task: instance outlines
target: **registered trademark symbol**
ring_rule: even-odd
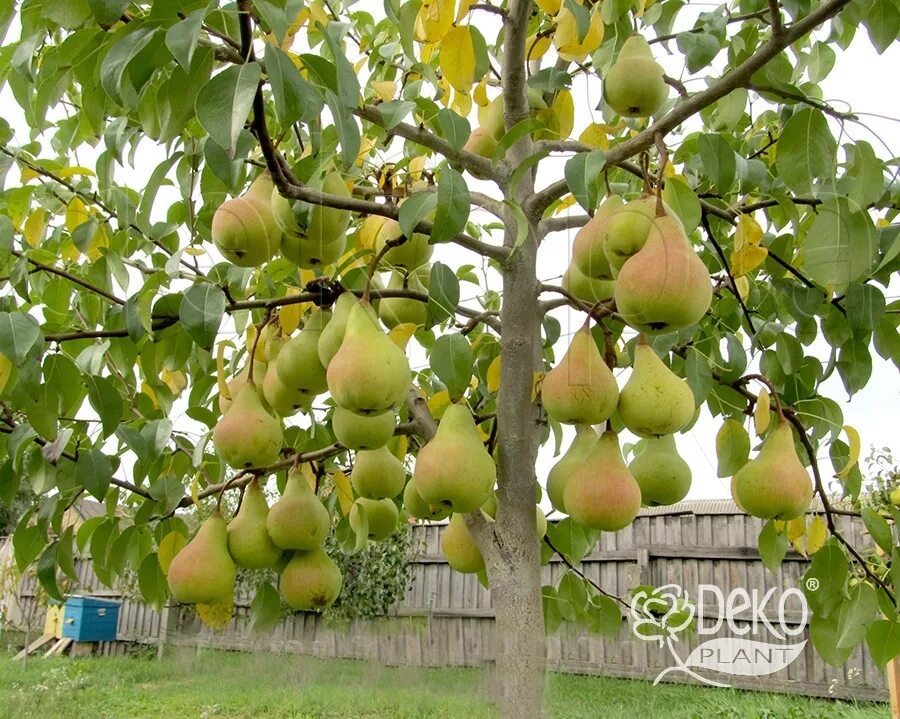
[[[810,591],[817,591],[820,585],[819,579],[813,577],[806,580],[806,588]]]

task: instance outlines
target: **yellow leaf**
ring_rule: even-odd
[[[777,534],[782,534],[784,530],[785,526],[785,520],[773,519],[773,526]]]
[[[74,166],[72,167],[62,168],[54,172],[58,177],[67,178],[76,175],[82,175],[90,177],[94,177],[96,176],[95,172],[88,168],[79,166]]]
[[[37,247],[43,238],[47,223],[47,211],[43,208],[38,206],[29,216],[25,222],[23,232],[27,244],[31,247]]]
[[[545,12],[550,15],[556,15],[560,10],[561,4],[561,0],[536,0],[538,6]]]
[[[190,489],[190,493],[194,506],[197,506],[199,503],[199,495],[200,475],[198,471],[195,475],[192,481]]]
[[[279,312],[279,319],[282,330],[285,335],[291,335],[299,326],[302,310],[300,302],[288,305],[283,305]],[[298,288],[288,287],[287,292],[287,297],[297,297],[301,292]]]
[[[425,0],[422,5],[417,15],[415,23],[415,31],[416,39],[422,43],[436,43],[441,41],[451,30],[455,16],[455,0]]]
[[[430,412],[435,419],[439,420],[450,403],[450,398],[447,390],[443,390],[436,393],[427,400],[427,405]]]
[[[746,275],[761,264],[767,256],[768,250],[760,245],[763,234],[762,229],[753,217],[745,214],[740,216],[734,241],[734,250],[731,255],[732,272],[735,277]]]
[[[574,16],[570,10],[563,6],[556,17],[557,28],[553,36],[553,42],[560,57],[565,60],[580,62],[595,51],[600,45],[604,36],[604,26],[599,9],[599,2],[591,10],[588,30],[583,39],[579,39],[578,27]]]
[[[564,211],[568,208],[573,206],[577,204],[577,200],[573,195],[569,194],[564,197],[563,199],[556,203],[553,210],[553,214],[559,214]]]
[[[434,55],[438,48],[436,44],[429,43],[423,45],[420,50],[421,60],[422,62],[427,64],[430,63]]]
[[[176,398],[183,392],[187,385],[187,379],[185,373],[180,370],[175,370],[171,371],[164,368],[160,376],[161,381],[167,386]]]
[[[816,515],[811,521],[807,531],[807,551],[809,555],[814,554],[822,548],[827,540],[829,532],[825,521],[820,515]]]
[[[181,532],[172,530],[160,542],[158,548],[158,559],[160,567],[164,575],[167,575],[170,564],[172,560],[181,550],[186,545],[187,541],[185,536]]]
[[[71,233],[78,227],[88,221],[90,216],[84,203],[77,197],[73,197],[66,207],[65,225],[67,230]]]
[[[159,403],[154,391],[145,380],[142,384],[141,389],[142,393],[146,394],[151,400],[154,408],[159,409]]]
[[[422,179],[422,172],[426,169],[427,159],[425,155],[418,155],[415,157],[411,158],[408,164],[408,172],[411,178],[415,181]]]
[[[543,121],[548,129],[538,134],[538,139],[567,139],[573,130],[574,124],[574,103],[570,90],[560,90],[557,94],[550,107],[540,110],[536,114],[537,118]]]
[[[213,603],[201,604],[196,604],[196,609],[198,616],[202,622],[211,628],[217,630],[223,630],[231,622],[234,606],[234,600],[233,595]]]
[[[411,337],[413,336],[418,326],[413,323],[401,323],[392,328],[388,334],[388,338],[401,349],[405,350]]]
[[[885,218],[878,218],[875,223],[877,228],[881,229],[886,228],[891,226],[890,221]]]
[[[206,254],[206,249],[202,247],[198,246],[189,246],[184,249],[184,254],[192,256],[202,256]]]
[[[364,136],[361,141],[360,150],[355,161],[356,166],[362,167],[366,161],[375,145],[375,140],[368,136]]]
[[[849,448],[849,457],[846,465],[839,471],[838,476],[842,478],[847,477],[851,470],[858,462],[861,450],[861,441],[860,436],[856,429],[848,425],[844,425],[843,429],[847,436]]]
[[[322,3],[317,1],[308,4],[310,29],[313,29],[317,23],[321,24],[324,29],[331,21],[331,18],[326,11]]]
[[[545,55],[551,44],[551,39],[549,35],[543,35],[539,37],[535,34],[526,39],[527,60],[531,61],[540,59]]]
[[[20,172],[20,183],[24,185],[28,183],[31,180],[40,177],[40,174],[30,167],[24,165]]]
[[[0,353],[0,394],[5,388],[11,375],[13,366],[10,360],[4,354]]]
[[[757,400],[754,412],[754,419],[757,436],[761,436],[765,432],[769,425],[770,421],[770,397],[767,389],[763,388],[760,392]]]
[[[386,80],[384,81],[372,81],[371,86],[377,97],[384,102],[388,102],[393,99],[396,94],[397,89],[397,85],[396,81]]]
[[[338,500],[342,514],[348,517],[353,501],[353,494],[351,484],[349,479],[345,473],[339,470],[335,470],[331,476],[331,478],[338,496]]]
[[[463,18],[467,15],[471,7],[471,6],[475,4],[476,0],[460,0],[460,4],[457,12],[456,19],[457,23],[461,22]]]
[[[499,390],[501,379],[501,359],[499,354],[490,364],[486,373],[487,387],[489,393],[497,392]]]
[[[93,262],[102,256],[101,248],[107,248],[109,245],[109,239],[108,224],[102,223],[97,226],[96,231],[87,249],[87,257]]]
[[[741,298],[746,299],[749,294],[750,287],[748,278],[745,276],[735,277],[735,286]]]
[[[606,150],[609,146],[609,139],[606,130],[606,126],[599,123],[592,123],[579,135],[579,141],[593,148]]]
[[[806,519],[804,515],[800,517],[793,519],[787,522],[786,529],[786,535],[789,540],[796,551],[805,556],[807,551],[806,532]]]
[[[450,107],[463,117],[467,116],[471,110],[472,106],[472,98],[468,91],[464,92],[454,91]]]
[[[390,439],[386,445],[391,453],[398,459],[402,461],[407,454],[409,442],[407,435],[396,435]]]
[[[476,104],[480,107],[486,107],[490,102],[487,95],[487,79],[485,78],[476,85],[473,92],[473,98]]]
[[[316,492],[317,479],[310,463],[305,463],[300,466],[300,471],[302,475],[307,481],[312,491]]]
[[[217,348],[216,369],[218,389],[221,396],[228,400],[232,399],[225,375],[225,361],[224,356],[226,347],[235,347],[230,341],[219,341]]]
[[[533,376],[532,394],[531,398],[533,403],[536,400],[540,393],[545,373],[541,372],[535,372]]]

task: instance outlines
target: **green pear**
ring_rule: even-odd
[[[332,315],[329,310],[315,309],[309,316],[299,334],[287,342],[279,352],[275,362],[278,378],[284,386],[311,399],[327,390],[326,370],[320,361],[318,347],[322,332],[329,323]]]
[[[340,569],[320,546],[308,551],[299,551],[294,554],[280,575],[279,590],[286,604],[294,610],[321,610],[333,604],[340,593],[342,584],[342,575]]]
[[[605,242],[607,235],[607,227],[610,219],[624,204],[622,198],[617,195],[612,195],[598,208],[591,219],[579,230],[574,239],[571,262],[582,274],[591,279],[608,281],[614,279],[605,248]]]
[[[770,430],[757,456],[742,467],[733,477],[732,492],[736,503],[749,514],[757,518],[789,520],[800,517],[808,510],[813,494],[813,486],[806,470],[797,455],[791,426],[784,417],[780,416],[775,427]]]
[[[343,446],[354,451],[361,450],[373,450],[385,446],[393,436],[395,427],[395,416],[393,410],[378,415],[364,416],[358,415],[341,407],[336,407],[332,416],[332,429],[336,440]]]
[[[331,527],[331,519],[328,511],[313,491],[309,483],[298,468],[289,473],[283,494],[274,504],[269,511],[266,525],[268,533],[274,544],[282,549],[311,550],[322,545]]]
[[[246,487],[238,512],[227,525],[227,544],[229,553],[238,566],[254,569],[269,568],[275,565],[283,551],[272,542],[266,528],[269,509],[264,493],[255,477]]]
[[[590,305],[612,299],[615,291],[615,281],[594,279],[587,277],[572,263],[564,273],[562,280],[562,287],[568,291],[578,299]]]
[[[644,448],[629,465],[629,469],[640,487],[643,505],[651,506],[672,505],[684,499],[690,489],[692,476],[689,465],[678,455],[674,435],[664,435],[659,437],[643,440]]]
[[[359,302],[353,292],[344,292],[338,298],[334,305],[331,319],[321,332],[317,349],[322,367],[327,367],[333,357],[339,349],[344,336],[350,311]]]
[[[413,270],[427,263],[433,252],[428,236],[420,233],[413,233],[412,238],[408,238],[402,243],[387,250],[381,260],[390,266]],[[377,235],[373,249],[376,254],[383,250],[387,242],[398,240],[403,234],[399,224],[396,220],[388,219],[382,226]]]
[[[377,449],[357,451],[351,477],[351,482],[356,493],[361,497],[369,499],[377,499],[390,498],[397,496],[403,489],[406,477],[406,470],[402,463],[385,445]]]
[[[583,464],[572,473],[564,489],[564,506],[573,520],[584,526],[605,531],[618,531],[632,523],[641,508],[641,494],[639,486],[624,463],[616,434],[606,430],[584,460]]]
[[[248,367],[244,366],[245,367],[226,383],[231,398],[226,397],[221,393],[218,398],[218,404],[221,414],[226,413],[238,393],[245,387],[249,380],[248,371]],[[259,361],[255,361],[253,366],[254,378],[263,377],[267,371],[267,364]]]
[[[560,512],[567,513],[564,502],[564,494],[566,485],[573,472],[583,464],[586,458],[598,440],[598,436],[594,429],[588,424],[578,424],[576,428],[576,436],[563,456],[551,469],[548,475],[546,486],[547,493],[553,507]]]
[[[388,328],[393,328],[400,324],[409,323],[417,325],[424,325],[427,316],[426,303],[411,298],[382,298],[380,302],[378,312],[381,319]],[[422,275],[427,282],[430,266],[424,265],[415,271],[405,274],[400,271],[393,271],[387,285],[387,289],[403,289],[428,295],[428,291],[422,280]]]
[[[664,104],[668,96],[668,87],[664,79],[664,70],[654,59],[649,44],[642,36],[635,34],[627,39],[620,50],[617,58],[604,79],[603,94],[606,104],[619,114],[626,117],[645,117],[655,114]]]
[[[502,139],[505,133],[505,120],[502,94],[490,101],[485,107],[479,109],[479,125],[497,144]]]
[[[274,215],[270,201],[272,192],[276,191],[270,173],[266,170],[256,177],[243,197],[254,206],[261,217],[265,220],[269,245],[270,257],[279,251],[282,235],[277,219]]]
[[[320,242],[298,238],[291,238],[286,235],[282,241],[281,254],[284,258],[301,268],[308,269],[320,268],[335,264],[345,254],[347,243],[347,236],[341,236],[336,240],[327,244]]]
[[[276,415],[280,417],[288,417],[301,410],[305,412],[309,411],[314,397],[296,389],[287,387],[278,376],[276,364],[272,362],[267,367],[262,385],[263,398]]]
[[[635,348],[633,370],[620,395],[618,409],[620,417],[627,428],[641,437],[661,436],[674,433],[686,427],[692,421],[696,409],[694,396],[686,381],[680,378],[666,366],[649,345],[640,342]]]
[[[233,595],[236,578],[236,567],[228,550],[226,522],[217,510],[202,524],[193,539],[176,554],[168,568],[167,579],[170,591],[177,601],[187,604],[206,604],[223,600]]]
[[[418,453],[413,478],[416,491],[427,504],[436,507],[447,507],[458,514],[476,510],[487,500],[493,489],[496,478],[496,465],[483,443],[469,408],[464,404],[450,404],[444,412],[435,435]]]
[[[704,316],[711,303],[712,291],[709,273],[687,239],[680,221],[671,212],[655,219],[653,227],[644,246],[626,261],[617,275],[615,294],[617,311],[627,323],[639,331],[647,333],[668,333],[693,325]]]
[[[415,488],[414,482],[410,479],[404,488],[403,501],[404,507],[409,515],[421,520],[432,521],[439,521],[449,516],[452,511],[447,507],[434,507],[425,502],[418,493]]]
[[[352,528],[360,527],[363,515],[366,523],[368,539],[378,542],[388,538],[396,530],[399,518],[399,511],[393,500],[386,498],[377,500],[359,497],[354,502],[350,510],[349,519]]]
[[[351,309],[341,346],[329,363],[327,369],[327,386],[336,404],[354,413],[367,416],[381,414],[389,411],[403,403],[411,381],[409,364],[405,354],[379,327],[369,314],[367,304],[358,303]]]
[[[619,395],[614,376],[600,354],[589,327],[586,325],[574,334],[567,352],[557,366],[545,375],[541,389],[542,402],[549,416],[562,423],[598,424],[607,420],[615,410]]]
[[[609,215],[603,227],[603,249],[613,277],[617,276],[619,271],[627,260],[638,252],[645,245],[655,221],[657,212],[657,198],[653,196],[644,196],[619,206]]]
[[[485,570],[485,563],[481,552],[470,532],[461,514],[454,513],[451,517],[449,523],[441,534],[441,551],[452,569],[463,574],[476,574]]]
[[[257,267],[271,258],[280,245],[281,233],[268,202],[260,201],[260,194],[265,192],[264,187],[271,187],[271,179],[265,174],[259,177],[244,196],[227,200],[218,207],[213,216],[211,224],[211,239],[225,259],[239,267]]]
[[[213,429],[212,438],[216,451],[229,466],[236,469],[243,469],[269,466],[278,460],[283,443],[282,428],[280,422],[266,411],[261,402],[255,385],[248,383],[234,398],[232,404]]]
[[[462,148],[464,152],[469,152],[488,159],[492,158],[498,143],[491,135],[488,129],[479,127],[472,131],[468,139]]]

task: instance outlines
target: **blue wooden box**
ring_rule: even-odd
[[[119,610],[120,606],[119,602],[87,596],[73,596],[68,598],[65,604],[62,636],[83,642],[104,641],[115,641],[116,637]]]

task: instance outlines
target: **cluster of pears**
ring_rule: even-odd
[[[194,537],[173,559],[168,569],[167,580],[173,596],[180,602],[205,604],[225,601],[233,595],[237,567],[252,569],[276,569],[280,573],[279,587],[285,602],[295,610],[320,610],[332,604],[340,593],[342,578],[340,570],[322,548],[331,526],[330,515],[301,471],[296,468],[289,473],[283,494],[270,509],[263,490],[256,477],[247,485],[238,511],[228,524],[217,509],[202,525]]]
[[[731,487],[733,499],[743,511],[758,518],[789,520],[802,516],[808,510],[813,494],[813,485],[807,472],[798,457],[790,424],[778,410],[776,423],[764,440],[757,456],[742,467],[733,477]]]
[[[691,423],[696,410],[694,396],[686,382],[671,371],[641,336],[634,352],[633,372],[621,391],[601,355],[587,322],[576,332],[564,357],[544,378],[541,390],[542,401],[549,416],[557,421],[576,426],[576,436],[565,454],[549,473],[546,489],[554,507],[587,526],[612,532],[630,524],[643,504],[651,506],[674,503],[686,497],[691,481],[690,469],[677,452],[673,435]],[[628,430],[643,438],[638,456],[626,468],[615,433],[607,431],[599,439],[591,426],[610,420],[615,412]]]
[[[598,208],[592,219],[579,230],[573,244],[571,263],[562,283],[583,302],[594,303],[614,296],[617,311],[628,324],[643,333],[656,334],[676,331],[699,322],[709,308],[713,296],[708,270],[693,249],[680,221],[670,209],[650,195],[626,202],[614,194]]]
[[[311,269],[334,263],[339,259],[345,250],[351,213],[347,210],[300,202],[295,202],[283,197],[275,187],[268,172],[263,172],[257,177],[243,196],[225,201],[214,213],[211,226],[211,236],[214,243],[227,260],[240,267],[258,267],[278,253],[301,268]],[[320,188],[325,193],[347,198],[352,195],[340,174],[332,171],[325,174]]]

